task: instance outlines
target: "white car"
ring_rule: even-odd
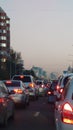
[[[21,80],[5,80],[3,81],[7,88],[8,88],[10,94],[11,100],[12,98],[14,102],[17,106],[17,104],[20,105],[21,105],[25,107],[27,103],[28,106],[29,102],[29,92],[28,94],[24,84]]]
[[[70,74],[66,74],[61,76],[60,77],[57,84],[56,89],[56,93],[55,91],[57,98],[58,99],[59,99],[63,91],[64,87],[67,83],[70,78],[73,77],[73,73],[68,73]]]
[[[35,83],[34,77],[31,75],[15,75],[11,78],[14,80],[20,80],[25,84],[26,88],[29,92],[29,94],[30,98],[37,99],[38,99],[38,94],[39,96],[38,91],[38,90]]]
[[[55,103],[55,116],[56,130],[73,130],[73,78],[71,79],[70,79],[64,87],[61,97],[61,99]]]

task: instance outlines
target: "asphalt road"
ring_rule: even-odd
[[[56,130],[55,126],[54,117],[54,107],[53,105],[49,105],[47,102],[47,101],[46,97],[41,97],[36,101],[31,101],[29,106],[24,109],[22,108],[16,108],[15,111],[15,116],[14,120],[10,120],[8,123],[8,124],[7,128],[3,128],[1,125],[0,130]]]

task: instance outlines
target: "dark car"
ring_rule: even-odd
[[[14,107],[14,103],[12,99],[11,99],[7,88],[3,82],[1,80],[0,82],[0,124],[4,125],[5,127],[7,125],[8,121],[9,118],[12,117],[14,118],[14,109],[15,111]]]
[[[55,103],[56,99],[56,94],[55,96],[56,87],[58,82],[59,81],[56,80],[52,81],[52,82],[50,86],[48,91],[47,96],[48,103]]]

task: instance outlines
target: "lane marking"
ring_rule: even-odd
[[[39,116],[40,112],[36,112],[34,115],[34,117],[35,117]]]

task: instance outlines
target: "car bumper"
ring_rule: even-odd
[[[25,99],[21,96],[17,96],[19,97],[11,97],[11,98],[14,102],[16,104],[25,104]]]

